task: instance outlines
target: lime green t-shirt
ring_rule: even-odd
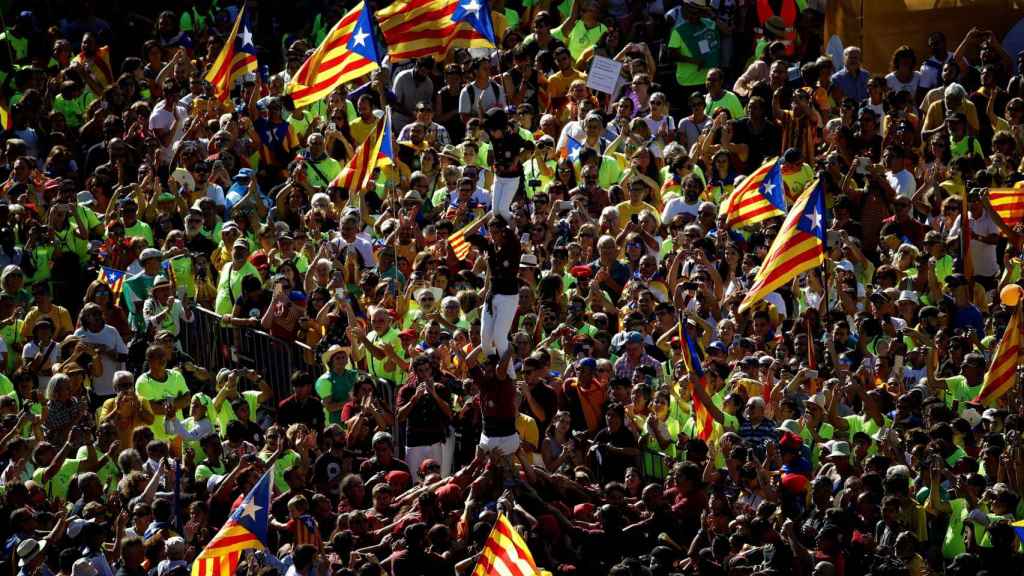
[[[227,472],[223,462],[222,462],[217,466],[211,466],[205,461],[202,463],[197,465],[195,473],[195,480],[205,484],[210,477],[214,475],[223,475]]]
[[[719,53],[719,38],[716,24],[712,19],[703,18],[695,24],[685,21],[671,31],[668,47],[676,49],[684,56],[701,58],[703,62],[702,66],[692,63],[676,62],[676,79],[678,84],[683,87],[696,86],[703,86],[709,69],[718,65]]]
[[[67,499],[70,483],[78,471],[80,464],[86,460],[70,459],[65,459],[59,470],[47,483],[43,484],[43,477],[46,467],[37,468],[33,474],[33,480],[43,485],[45,492],[50,500],[58,499],[65,500]]]
[[[182,374],[175,369],[167,369],[165,381],[159,381],[155,379],[147,372],[138,377],[135,385],[136,393],[139,397],[152,403],[175,398],[181,395],[189,395],[189,390]],[[169,440],[173,436],[164,432],[164,423],[165,419],[162,414],[154,414],[154,421],[150,426],[155,438],[161,440]],[[180,419],[184,419],[180,409],[175,416]]]
[[[277,491],[283,493],[289,489],[284,477],[285,472],[291,468],[300,458],[299,454],[293,450],[289,450],[284,452],[274,465],[274,480]],[[271,452],[261,451],[258,455],[260,459],[265,462],[269,460]]]
[[[944,400],[948,407],[952,408],[954,401],[959,401],[961,405],[974,399],[978,394],[983,386],[984,382],[980,382],[975,386],[968,386],[966,378],[961,375],[945,379],[946,385],[946,389],[944,395]]]
[[[130,227],[125,227],[125,236],[131,238],[141,238],[146,240],[149,247],[155,247],[154,240],[154,236],[151,227],[146,223],[138,219],[135,224]]]
[[[221,434],[225,434],[228,423],[239,419],[238,418],[229,400],[225,400],[216,414],[216,421]],[[240,393],[241,398],[245,401],[249,408],[250,420],[255,420],[259,402],[260,391],[256,390],[247,390]]]
[[[607,27],[603,24],[598,24],[592,28],[587,28],[582,20],[577,20],[567,35],[562,25],[550,31],[552,36],[564,42],[574,60],[578,61],[583,53],[586,49],[596,45],[600,39],[607,31]]]
[[[746,113],[744,108],[738,97],[732,92],[725,90],[720,98],[716,100],[712,100],[710,94],[705,97],[706,104],[705,109],[705,114],[711,116],[715,110],[721,107],[727,110],[733,120],[739,119],[745,117]]]
[[[236,299],[242,295],[241,283],[246,276],[253,276],[260,279],[259,271],[247,260],[242,267],[236,271],[232,270],[232,262],[225,263],[220,272],[215,303],[215,311],[220,315],[232,313]]]
[[[112,460],[108,459],[104,464],[96,473],[100,480],[106,492],[111,493],[117,490],[117,484],[120,479],[121,475],[120,471],[116,463]],[[87,447],[81,446],[76,455],[77,460],[84,462],[87,457]],[[96,457],[101,457],[98,453]]]
[[[869,436],[874,436],[882,426],[892,428],[892,420],[888,417],[883,415],[883,425],[877,424],[874,419],[859,414],[843,417],[849,427],[848,433],[851,439],[858,432],[863,432]]]
[[[963,522],[968,517],[967,501],[962,498],[953,499],[948,502],[951,508],[949,523],[943,541],[942,553],[944,558],[951,559],[960,554],[966,552],[963,536]]]
[[[385,378],[400,386],[404,381],[405,371],[397,366],[391,371],[386,370],[385,366],[388,362],[390,358],[379,359],[367,352],[367,360],[370,374],[375,377]],[[375,346],[380,347],[387,345],[393,346],[398,356],[404,358],[404,352],[400,340],[398,330],[392,328],[382,336],[373,331],[367,337]]]
[[[951,158],[954,160],[960,157],[974,154],[979,157],[984,157],[982,148],[977,138],[969,136],[965,136],[959,140],[954,140],[950,136],[950,148]]]

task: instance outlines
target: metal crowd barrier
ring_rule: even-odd
[[[220,322],[220,316],[211,310],[197,306],[193,307],[194,317],[193,323],[182,323],[180,341],[183,351],[193,358],[195,364],[206,368],[213,376],[222,368],[252,368],[263,376],[273,389],[277,403],[291,394],[290,377],[295,370],[311,370],[308,359],[313,357],[311,348],[303,343],[295,341],[285,341],[260,330],[225,326]]]

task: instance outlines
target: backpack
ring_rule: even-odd
[[[500,101],[500,89],[496,82],[492,80],[489,80],[489,84],[496,104]],[[474,83],[472,82],[467,85],[470,92],[471,104],[477,102],[477,89]]]

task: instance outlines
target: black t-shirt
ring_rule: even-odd
[[[517,295],[519,291],[519,267],[521,255],[521,246],[511,229],[506,234],[507,240],[502,246],[496,246],[479,235],[475,234],[466,237],[466,241],[484,251],[487,256],[487,263],[491,278],[491,290],[494,294],[507,295]]]
[[[771,122],[766,122],[759,133],[755,133],[750,118],[743,118],[733,122],[734,131],[732,141],[738,144],[747,144],[749,151],[748,158],[746,162],[748,172],[762,165],[766,159],[780,153],[781,134],[779,128]]]
[[[381,472],[400,471],[408,471],[408,464],[402,460],[393,457],[390,463],[386,465],[382,464],[376,457],[372,457],[361,464],[359,469],[359,473],[364,482],[367,481],[376,474]]]
[[[314,483],[317,485],[326,485],[331,495],[336,496],[340,495],[340,481],[343,469],[343,462],[341,458],[329,451],[320,455],[316,460],[314,466]]]
[[[313,395],[300,399],[293,394],[281,402],[278,407],[277,422],[281,426],[286,427],[295,423],[304,423],[313,430],[322,430],[324,426],[324,410],[321,400]]]
[[[502,177],[513,177],[522,176],[523,170],[520,155],[525,145],[525,141],[515,132],[511,132],[511,126],[501,138],[491,139],[491,157],[495,174]]]
[[[537,422],[539,433],[543,436],[548,425],[553,418],[557,408],[557,395],[555,391],[545,383],[541,382],[530,389],[531,393],[536,403],[544,410],[544,418],[542,419],[531,410],[529,402],[523,399],[520,408],[521,412],[531,417]]]
[[[241,308],[241,317],[260,319],[269,306],[272,300],[272,293],[265,289],[260,291],[259,295],[252,299],[244,295],[238,297],[235,301],[235,309]]]
[[[407,429],[406,440],[406,446],[427,446],[444,442],[447,435],[448,419],[431,395],[427,393],[418,400],[406,420]],[[398,405],[403,406],[412,398],[416,391],[416,384],[406,384],[398,391]],[[435,383],[436,393],[443,400],[451,406],[451,393],[443,384]]]
[[[611,454],[607,451],[602,451],[602,461],[600,467],[603,478],[607,481],[615,480],[622,481],[627,467],[636,465],[636,457],[616,454]],[[605,428],[598,432],[593,441],[598,444],[605,443],[618,448],[637,448],[637,442],[632,433],[623,425],[615,432],[611,432],[609,428]]]

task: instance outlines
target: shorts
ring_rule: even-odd
[[[520,446],[520,440],[518,432],[508,436],[490,437],[482,432],[479,445],[486,450],[491,451],[498,451],[501,455],[508,456],[514,455]]]

